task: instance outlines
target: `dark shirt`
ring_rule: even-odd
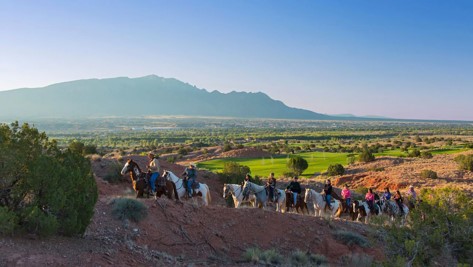
[[[183,174],[184,175],[189,179],[195,179],[196,177],[196,171],[195,169],[187,168],[186,168]]]
[[[289,185],[288,187],[287,185],[287,189],[291,190],[291,191],[299,194],[301,193],[301,189],[300,184],[299,182],[292,181]]]
[[[268,182],[269,186],[274,187],[275,189],[276,185],[276,179],[274,178],[270,178]]]
[[[327,195],[331,195],[332,193],[332,187],[331,183],[329,186],[329,184],[325,184],[324,189],[324,193]]]
[[[402,202],[403,201],[401,196],[397,194],[395,194],[394,199],[399,202]]]

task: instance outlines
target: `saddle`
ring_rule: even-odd
[[[157,180],[157,186],[160,187],[165,187],[166,185],[166,178],[164,177],[159,176]]]

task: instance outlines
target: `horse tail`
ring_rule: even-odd
[[[179,200],[179,194],[178,194],[176,186],[174,182],[172,182],[172,185],[175,197],[176,200]]]
[[[286,203],[287,204],[286,200],[287,202],[287,197],[288,196],[284,195],[285,198],[283,202],[282,200],[281,208],[280,206],[281,213],[285,213],[287,208],[287,207]]]
[[[341,216],[341,215],[343,208],[341,204],[337,206],[339,207],[338,208],[337,211],[335,215],[335,217],[340,218]]]
[[[207,190],[206,199],[207,197],[207,205],[210,205],[211,199],[211,195],[208,185],[205,184],[205,186]]]

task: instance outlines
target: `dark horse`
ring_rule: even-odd
[[[307,205],[307,203],[305,203],[304,196],[303,194],[298,194],[297,199],[297,203],[294,207],[295,208],[297,213],[299,213],[299,209],[302,214],[304,214],[304,208],[306,212],[309,213]],[[287,191],[285,192],[286,196],[286,208],[288,212],[290,211],[291,207],[293,207],[293,194],[291,191]],[[305,192],[305,190],[302,191]]]
[[[146,180],[146,173],[142,172],[138,164],[131,159],[129,159],[126,163],[121,172],[122,176],[129,172],[130,172],[130,177],[132,181],[133,187],[136,193],[136,197],[143,197],[146,191],[148,198],[150,195],[150,189],[151,189]],[[161,197],[165,192],[169,199],[172,199],[173,193],[176,200],[178,200],[178,196],[175,184],[173,182],[166,180],[166,185],[161,187],[156,186],[156,197]]]

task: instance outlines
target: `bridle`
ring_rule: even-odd
[[[165,176],[167,180],[172,180],[170,181],[176,184],[177,182],[174,182],[172,179],[172,178],[173,177],[169,178],[170,174],[168,171],[165,171],[163,174],[163,176]],[[184,181],[182,179],[178,178],[177,177],[178,182],[180,180],[181,184],[180,187],[177,187],[176,185],[176,190],[178,190],[182,188],[183,188],[184,184]]]

